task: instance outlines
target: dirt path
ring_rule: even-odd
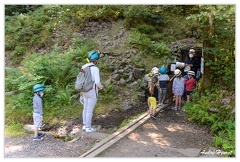
[[[158,114],[156,121],[151,119],[140,127],[137,130],[125,137],[114,145],[97,156],[102,157],[196,157],[202,149],[212,145],[211,137],[206,128],[198,126],[192,123],[188,122],[184,119],[185,115],[185,112],[175,111],[169,109],[165,109],[163,113]]]

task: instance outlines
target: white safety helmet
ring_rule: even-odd
[[[189,52],[189,53],[193,53],[194,55],[195,51],[194,49],[190,49]]]
[[[157,67],[153,67],[151,71],[152,74],[154,75],[158,74],[159,70]]]
[[[176,62],[176,68],[180,68],[181,69],[185,67],[185,63],[181,62]]]
[[[184,72],[186,72],[190,71],[191,67],[190,69],[190,66],[186,66],[184,69]]]
[[[188,73],[186,74],[190,75],[195,76],[195,72],[193,71],[188,71]]]
[[[178,69],[177,68],[174,72],[175,75],[177,76],[181,75],[182,72]]]

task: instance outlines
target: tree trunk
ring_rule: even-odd
[[[204,64],[204,74],[201,79],[199,84],[200,84],[199,92],[200,94],[204,93],[204,91],[211,88],[213,82],[212,78],[215,78],[211,75],[211,71],[210,66],[205,66]],[[208,36],[206,40],[203,41],[203,48],[206,47],[214,48],[215,46],[213,42],[211,42],[209,38],[213,36],[214,34],[213,16],[209,12],[209,21],[208,23],[209,27],[205,28],[204,33],[205,34]],[[207,51],[204,51],[204,60],[214,60],[214,55],[213,55]]]

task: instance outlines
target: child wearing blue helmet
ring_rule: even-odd
[[[159,72],[162,74],[157,78],[159,79],[159,83],[161,90],[158,96],[159,96],[159,99],[158,106],[161,106],[165,105],[163,103],[166,97],[167,90],[167,86],[169,85],[167,85],[170,79],[168,75],[166,74],[167,70],[165,66],[162,66],[159,70]]]
[[[43,139],[42,137],[44,134],[44,132],[39,132],[38,130],[41,126],[42,128],[43,114],[43,99],[42,101],[43,92],[45,89],[45,87],[41,84],[36,84],[33,88],[34,95],[33,100],[33,113],[34,129],[34,136],[33,140],[38,141],[42,140]]]

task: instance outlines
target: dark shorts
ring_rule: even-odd
[[[166,88],[161,88],[162,92],[160,94],[159,92],[159,96],[158,94],[160,100],[165,100],[166,96],[167,90]]]
[[[186,91],[186,95],[190,95],[193,91]]]

